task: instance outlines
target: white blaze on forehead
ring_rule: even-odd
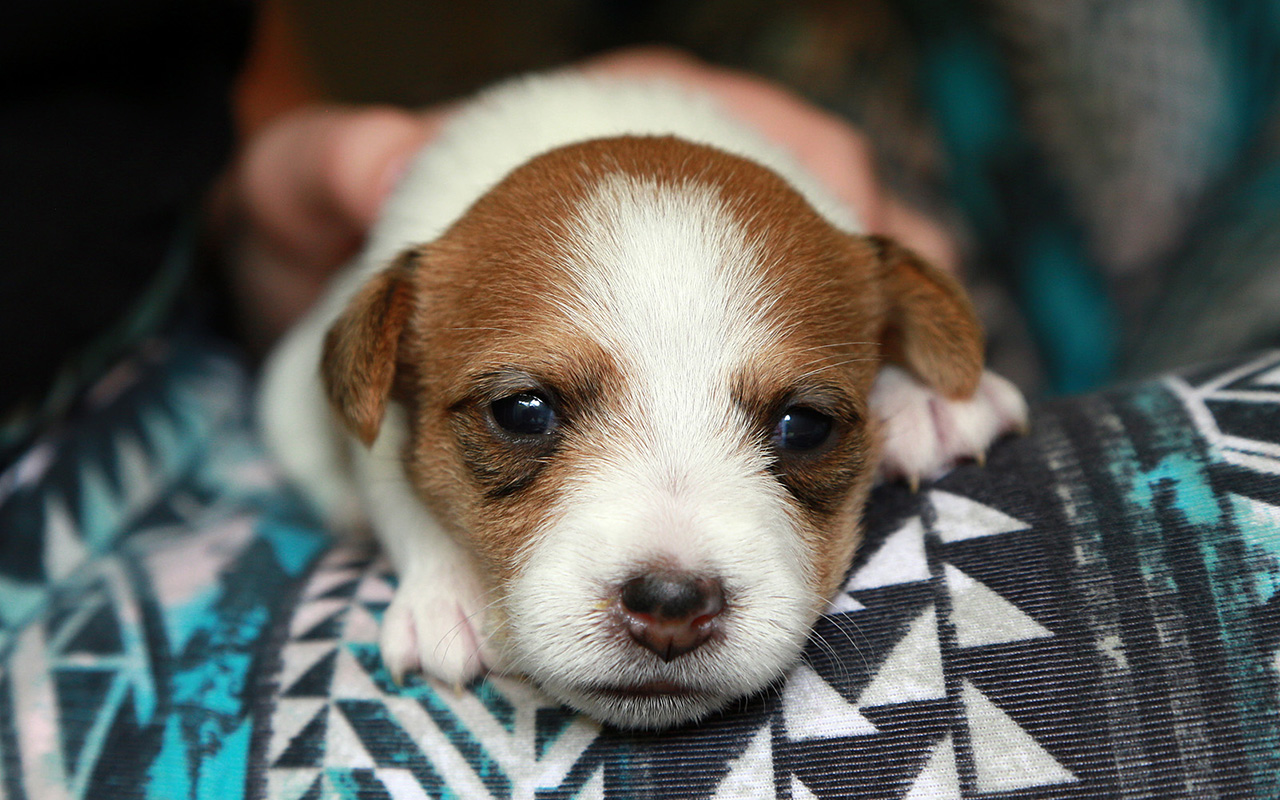
[[[738,409],[732,391],[733,378],[779,335],[767,314],[771,295],[763,281],[759,252],[713,187],[691,182],[674,185],[618,174],[604,178],[573,219],[566,255],[572,283],[565,309],[584,334],[601,344],[618,366],[623,394],[604,401],[611,416],[603,458],[575,483],[566,517],[571,520],[592,506],[591,528],[610,552],[605,557],[619,567],[632,558],[669,557],[686,564],[728,567],[727,553],[760,528],[788,527],[775,482],[765,477],[769,454],[752,444],[751,421]]]
[[[573,296],[567,300],[584,333],[599,342],[620,364],[635,412],[643,419],[684,431],[687,425],[723,424],[731,399],[728,394],[731,376],[778,336],[767,315],[771,295],[761,278],[760,253],[722,201],[716,188],[692,182],[672,185],[621,174],[608,175],[582,205],[574,222],[568,256]]]

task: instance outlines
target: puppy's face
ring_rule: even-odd
[[[840,583],[857,543],[859,517],[876,464],[875,434],[866,399],[882,359],[900,360],[947,395],[970,392],[981,370],[981,345],[970,308],[954,284],[883,240],[848,236],[829,225],[777,176],[747,161],[671,138],[624,138],[576,144],[533,159],[488,193],[438,240],[406,254],[362,291],[330,333],[324,370],[335,406],[356,434],[371,442],[389,397],[404,405],[411,425],[404,469],[424,503],[476,555],[494,598],[490,622],[505,668],[526,673],[555,697],[600,718],[628,726],[657,727],[693,719],[771,682],[796,660],[813,622]]]

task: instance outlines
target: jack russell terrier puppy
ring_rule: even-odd
[[[395,681],[413,671],[458,685],[490,669],[525,674],[559,701],[619,726],[656,728],[693,720],[777,680],[798,660],[812,625],[840,587],[859,539],[861,513],[878,470],[916,480],[983,452],[999,434],[1026,423],[1022,397],[1009,383],[983,370],[983,342],[974,311],[957,283],[890,240],[862,234],[855,215],[788,155],[704,97],[668,84],[563,73],[517,80],[489,90],[461,111],[408,169],[358,260],[272,355],[265,370],[260,409],[267,442],[285,470],[336,529],[371,529],[400,578],[382,623],[380,651]]]

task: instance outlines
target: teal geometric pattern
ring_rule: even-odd
[[[1280,352],[1038,408],[1032,435],[998,445],[983,468],[968,465],[915,493],[897,485],[877,488],[868,510],[865,541],[846,583],[814,631],[803,661],[780,683],[695,725],[643,735],[605,727],[556,705],[521,678],[491,676],[460,689],[412,679],[398,688],[380,662],[376,631],[396,585],[390,565],[365,545],[328,539],[264,458],[249,418],[251,385],[238,361],[208,341],[190,338],[150,347],[99,387],[78,424],[41,442],[0,479],[0,798],[347,798],[894,798],[1280,797]]]

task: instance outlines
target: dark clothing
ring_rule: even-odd
[[[191,215],[232,149],[229,91],[246,49],[252,16],[250,0],[10,0],[0,27],[0,331],[0,424],[19,407],[38,408],[59,370],[126,316],[156,277],[185,217]]]

